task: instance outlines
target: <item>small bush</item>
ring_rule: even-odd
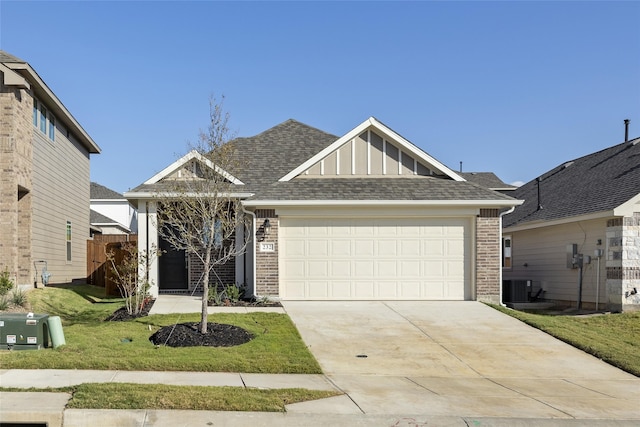
[[[0,296],[0,311],[5,311],[9,309],[10,305],[9,300],[6,296],[2,296],[1,298]]]
[[[26,292],[21,289],[17,288],[15,288],[12,292],[10,296],[10,300],[11,302],[14,306],[25,307],[27,303],[27,296]]]
[[[11,288],[13,288],[14,284],[12,280],[10,279],[10,275],[9,271],[5,267],[5,271],[0,272],[0,296],[3,296],[7,294]]]

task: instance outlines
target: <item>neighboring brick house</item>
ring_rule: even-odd
[[[252,220],[251,243],[246,253],[235,258],[235,269],[228,269],[236,283],[245,283],[250,294],[292,300],[478,300],[499,302],[501,287],[500,249],[501,223],[500,210],[518,205],[520,201],[466,180],[374,118],[370,118],[342,137],[332,135],[293,120],[286,121],[253,137],[236,139],[231,142],[236,156],[245,160],[246,169],[224,172],[236,181],[232,189],[240,195],[240,207]],[[158,241],[156,195],[162,191],[163,183],[188,167],[192,170],[199,157],[192,152],[125,195],[138,209],[140,249],[145,250]],[[193,289],[195,276],[184,254],[162,255],[150,272],[154,293]],[[167,278],[163,272],[181,271],[186,268],[184,276]],[[163,269],[162,263],[177,264],[183,267]]]
[[[69,282],[86,276],[86,241],[89,236],[89,183],[90,155],[99,153],[100,149],[97,145],[30,65],[24,61],[0,50],[0,176],[0,270],[7,269],[18,285],[30,285],[41,282],[40,274],[46,263],[51,283]]]
[[[135,209],[123,195],[117,192],[95,182],[91,182],[90,187],[90,201],[91,213],[90,220],[92,233],[109,234],[135,234],[137,231],[137,213]]]
[[[526,201],[512,213],[504,216],[504,280],[532,281],[532,289],[540,290],[542,298],[560,305],[577,307],[579,301],[583,309],[595,308],[615,311],[640,309],[640,193],[640,137],[562,164],[515,190],[513,196]],[[582,270],[578,267],[581,258]]]

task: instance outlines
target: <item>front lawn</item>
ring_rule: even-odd
[[[199,321],[199,314],[154,315],[124,322],[104,322],[105,318],[123,304],[121,299],[100,298],[103,289],[90,286],[72,286],[68,287],[50,287],[28,292],[33,312],[61,316],[66,344],[58,348],[35,351],[0,351],[0,365],[4,369],[87,369],[230,372],[265,373],[297,373],[312,374],[321,373],[320,367],[301,339],[297,330],[287,315],[272,313],[224,314],[209,314],[209,321],[242,327],[254,335],[254,339],[245,344],[233,347],[188,347],[176,348],[164,346],[154,346],[148,338],[161,327],[178,323]]]
[[[497,306],[492,306],[497,309],[578,348],[597,357],[610,364],[640,377],[640,312],[619,313],[588,316],[551,315],[535,314],[512,310]]]

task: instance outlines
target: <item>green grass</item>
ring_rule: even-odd
[[[496,309],[522,321],[580,349],[597,357],[610,364],[640,377],[640,312],[635,312],[586,316],[549,315],[529,313],[506,309],[502,307],[492,306]]]
[[[106,317],[123,304],[121,299],[105,299],[98,303],[91,301],[82,294],[91,293],[93,299],[101,297],[96,293],[102,288],[82,287],[47,288],[30,292],[29,297],[34,312],[61,316],[66,345],[57,348],[37,351],[0,351],[0,365],[4,369],[84,369],[233,372],[268,373],[302,373],[309,374],[322,373],[319,365],[303,343],[297,330],[287,315],[274,313],[216,314],[209,315],[209,321],[239,326],[251,332],[255,338],[249,342],[236,347],[193,347],[175,348],[164,346],[155,347],[148,338],[161,327],[177,323],[199,321],[199,314],[179,315],[155,315],[124,322],[103,322]]]
[[[342,393],[331,391],[324,391],[300,389],[260,389],[233,387],[177,386],[154,384],[103,383],[87,383],[72,387],[37,389],[20,389],[2,388],[0,391],[17,391],[60,392],[71,393],[72,397],[66,408],[84,409],[169,409],[233,411],[284,412],[287,404],[319,399],[335,396]]]

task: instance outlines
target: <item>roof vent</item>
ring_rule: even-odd
[[[627,142],[628,140],[628,136],[629,126],[630,120],[628,119],[624,119],[625,131],[625,137],[624,141]]]
[[[573,163],[574,165],[574,161],[569,161],[563,164],[563,169],[565,169],[572,165]]]

